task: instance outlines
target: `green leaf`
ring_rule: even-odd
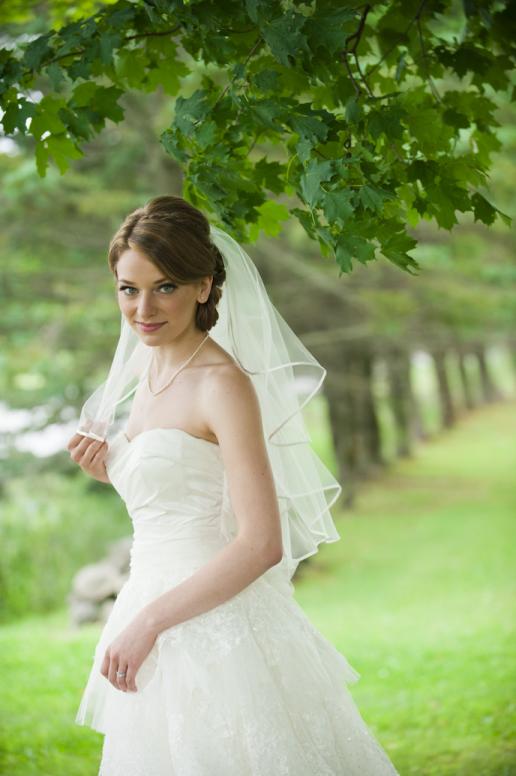
[[[291,67],[291,60],[295,60],[302,52],[310,53],[307,43],[306,37],[301,31],[305,23],[305,17],[293,11],[289,11],[267,23],[262,26],[262,34],[274,57],[282,64],[288,67]]]
[[[274,92],[279,89],[279,79],[280,77],[278,71],[269,69],[258,72],[253,78],[253,82],[260,91],[269,92]]]
[[[473,204],[474,220],[477,221],[481,221],[485,224],[489,225],[493,223],[496,217],[496,208],[492,206],[484,196],[477,191],[471,198],[472,206]]]
[[[114,122],[118,122],[122,120],[124,116],[122,108],[117,104],[117,100],[124,92],[120,89],[112,86],[110,87],[98,87],[91,100],[89,107],[94,111],[100,115],[101,119],[108,118]]]
[[[283,174],[285,166],[278,162],[270,162],[264,157],[255,164],[254,169],[257,183],[263,186],[273,192],[279,194],[283,192],[284,188]]]
[[[83,156],[83,152],[75,146],[73,142],[65,135],[55,135],[47,137],[46,141],[49,152],[52,156],[62,175],[69,166],[69,160],[79,158]]]
[[[251,224],[249,232],[251,240],[255,242],[259,235],[261,229],[266,235],[273,236],[277,236],[281,231],[281,223],[289,218],[289,212],[286,206],[272,200],[268,200],[255,209],[260,213],[257,222]]]
[[[40,139],[45,132],[56,133],[64,132],[66,128],[58,114],[58,112],[64,104],[64,100],[47,95],[40,100],[35,109],[33,117],[30,124],[30,132],[36,139]]]
[[[204,89],[198,89],[187,99],[180,97],[176,100],[174,124],[183,134],[188,135],[193,134],[194,125],[206,116],[211,107],[208,98],[208,92]]]
[[[346,222],[349,217],[353,215],[354,209],[352,202],[353,196],[353,192],[349,190],[333,190],[325,193],[321,204],[327,219],[330,224],[336,223],[342,225]]]
[[[470,127],[470,122],[467,116],[459,111],[453,108],[448,108],[443,113],[443,121],[453,127],[457,129],[464,129]]]
[[[267,129],[277,130],[283,121],[284,108],[278,103],[277,99],[270,98],[265,98],[254,102],[250,104],[249,109],[255,121],[258,125]]]
[[[201,126],[195,137],[196,141],[201,148],[205,149],[215,143],[219,135],[219,127],[213,120],[209,119],[203,121]]]
[[[51,29],[51,31],[40,36],[28,44],[25,48],[25,52],[22,61],[30,70],[38,70],[46,58],[53,54],[53,49],[49,42],[55,33]]]
[[[256,24],[258,20],[258,10],[259,0],[245,0],[245,4],[247,12],[251,20]]]
[[[312,239],[316,239],[316,224],[313,212],[308,212],[299,208],[293,208],[291,212],[299,221],[307,233]]]
[[[363,109],[357,100],[358,99],[354,96],[347,100],[345,107],[345,115],[347,120],[352,124],[357,124],[362,117],[363,113]]]
[[[126,48],[117,52],[115,60],[115,69],[116,73],[128,87],[139,87],[142,83],[145,77],[149,63],[147,53],[142,49]]]
[[[149,71],[147,76],[146,91],[154,91],[158,86],[162,86],[165,93],[171,96],[177,96],[180,89],[180,79],[190,73],[189,68],[182,62],[177,60],[175,61],[166,61],[156,68]]]
[[[185,152],[183,141],[176,128],[169,128],[162,133],[160,137],[160,142],[168,155],[180,162],[187,163],[189,159],[189,155]]]
[[[367,263],[375,258],[375,250],[373,245],[362,236],[355,234],[349,234],[341,233],[336,240],[335,255],[338,264],[343,272],[350,272],[352,268],[352,259],[356,258],[362,263]]]
[[[66,82],[66,76],[64,71],[56,62],[52,62],[46,69],[48,75],[52,83],[52,85],[55,91],[60,92],[62,84]]]
[[[99,35],[99,46],[101,63],[109,65],[113,64],[113,50],[121,45],[121,36],[119,32],[110,32]]]
[[[425,106],[421,104],[414,106],[414,112],[406,114],[405,119],[414,141],[414,145],[419,152],[427,156],[432,156],[448,146],[454,135],[453,127],[443,122],[441,113],[435,106]]]
[[[290,117],[290,124],[293,130],[301,136],[299,137],[309,140],[314,144],[318,142],[322,142],[326,139],[329,129],[328,124],[322,119],[315,115],[304,115],[297,113]],[[331,114],[326,114],[331,117]]]
[[[46,172],[48,165],[48,159],[49,153],[44,141],[36,141],[35,148],[35,155],[37,172],[40,177],[45,177]]]
[[[367,128],[372,136],[375,140],[382,134],[389,139],[394,141],[403,139],[403,126],[402,121],[405,117],[407,113],[405,109],[398,105],[390,105],[370,112],[367,119]]]
[[[336,8],[331,10],[321,10],[317,9],[313,15],[307,18],[305,28],[310,42],[310,46],[313,51],[320,48],[332,55],[344,49],[344,43],[347,31],[351,31],[350,23],[354,26],[356,23],[356,13],[354,9],[350,8]]]
[[[16,128],[23,134],[26,134],[26,122],[28,118],[32,118],[36,111],[36,104],[29,102],[22,97],[19,103],[13,102],[9,103],[2,118],[4,130],[6,134],[13,134]]]
[[[92,136],[93,130],[93,124],[96,117],[86,108],[79,108],[73,111],[68,108],[61,108],[59,112],[59,116],[65,125],[68,131],[76,138],[88,139]]]
[[[411,271],[420,269],[419,264],[406,252],[416,246],[418,242],[406,234],[403,228],[393,223],[388,232],[388,236],[381,240],[381,250],[384,256],[396,265],[412,274],[418,274]],[[396,225],[399,231],[395,231]]]
[[[358,193],[364,208],[376,212],[381,212],[385,199],[392,199],[393,197],[389,193],[379,189],[374,188],[365,184],[360,189]]]
[[[81,83],[73,90],[71,102],[73,105],[78,107],[90,105],[94,95],[98,88],[97,84],[94,82]]]
[[[311,160],[306,170],[300,178],[300,188],[303,199],[309,206],[314,206],[324,193],[321,187],[322,181],[328,180],[332,176],[334,169],[334,163],[331,161],[325,161]]]

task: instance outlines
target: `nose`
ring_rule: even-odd
[[[137,320],[147,322],[152,320],[157,311],[157,306],[152,291],[140,291],[137,307]]]

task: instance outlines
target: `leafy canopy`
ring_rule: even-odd
[[[72,160],[83,156],[82,146],[110,121],[121,122],[125,114],[118,100],[129,90],[151,91],[161,88],[174,99],[172,120],[159,137],[164,150],[180,164],[185,174],[185,197],[211,213],[240,240],[255,240],[259,232],[278,234],[281,222],[294,215],[325,254],[334,256],[342,272],[350,272],[353,259],[365,263],[375,258],[377,249],[398,267],[414,274],[419,266],[408,253],[417,243],[406,231],[424,217],[449,230],[457,223],[456,212],[472,212],[475,220],[491,225],[497,214],[509,225],[511,219],[491,204],[478,188],[487,184],[492,152],[499,149],[494,96],[515,91],[510,82],[516,40],[508,2],[465,0],[463,10],[452,0],[346,3],[335,0],[224,0],[120,0],[74,21],[0,50],[0,104],[5,135],[29,134],[33,138],[38,172],[43,177],[51,159],[63,174]]]

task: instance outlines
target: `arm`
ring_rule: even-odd
[[[209,407],[209,425],[218,439],[226,471],[231,502],[237,520],[238,528],[236,537],[194,574],[144,607],[137,616],[141,625],[156,636],[162,631],[219,605],[237,594],[282,558],[281,526],[277,496],[264,438],[258,398],[250,377],[237,367],[232,366],[211,377],[203,395],[203,405]]]

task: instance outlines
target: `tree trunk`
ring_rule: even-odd
[[[368,476],[376,468],[384,464],[381,452],[381,438],[374,397],[373,383],[374,365],[374,358],[370,349],[365,348],[357,353],[358,370],[361,376],[361,387],[359,395],[361,406],[361,429],[364,440],[364,476]]]
[[[421,403],[413,390],[411,395],[412,399],[412,409],[411,407],[412,418],[413,438],[416,440],[424,441],[428,439],[430,435],[424,425],[423,414]]]
[[[353,462],[351,452],[352,447],[350,442],[348,410],[345,397],[342,390],[342,384],[334,379],[332,374],[328,374],[325,384],[325,392],[328,402],[329,418],[337,465],[337,478],[342,487],[341,503],[348,508],[352,507],[355,501],[357,477],[353,467]]]
[[[473,410],[476,405],[475,396],[469,373],[466,366],[466,360],[467,354],[463,347],[459,347],[457,353],[460,377],[463,390],[465,408],[468,410]]]
[[[479,345],[473,350],[477,359],[479,367],[481,391],[483,400],[484,402],[489,403],[497,400],[501,398],[500,394],[496,386],[491,377],[487,362],[485,347]]]
[[[343,487],[342,497],[346,506],[353,505],[357,481],[370,477],[384,463],[381,457],[380,432],[376,412],[372,387],[372,355],[364,345],[341,343],[333,351],[332,358],[337,360],[329,362],[327,358],[328,374],[325,383],[325,393],[328,399],[331,428],[339,470],[339,479]]]
[[[416,432],[416,420],[414,416],[415,402],[411,382],[411,367],[410,352],[403,349],[390,349],[385,353],[391,405],[396,426],[397,448],[397,455],[401,457],[411,456],[412,450],[412,440]]]
[[[446,428],[453,426],[456,420],[456,416],[451,393],[448,376],[446,369],[445,360],[446,351],[443,349],[434,349],[432,352],[438,385],[438,394],[441,412],[441,425]]]

